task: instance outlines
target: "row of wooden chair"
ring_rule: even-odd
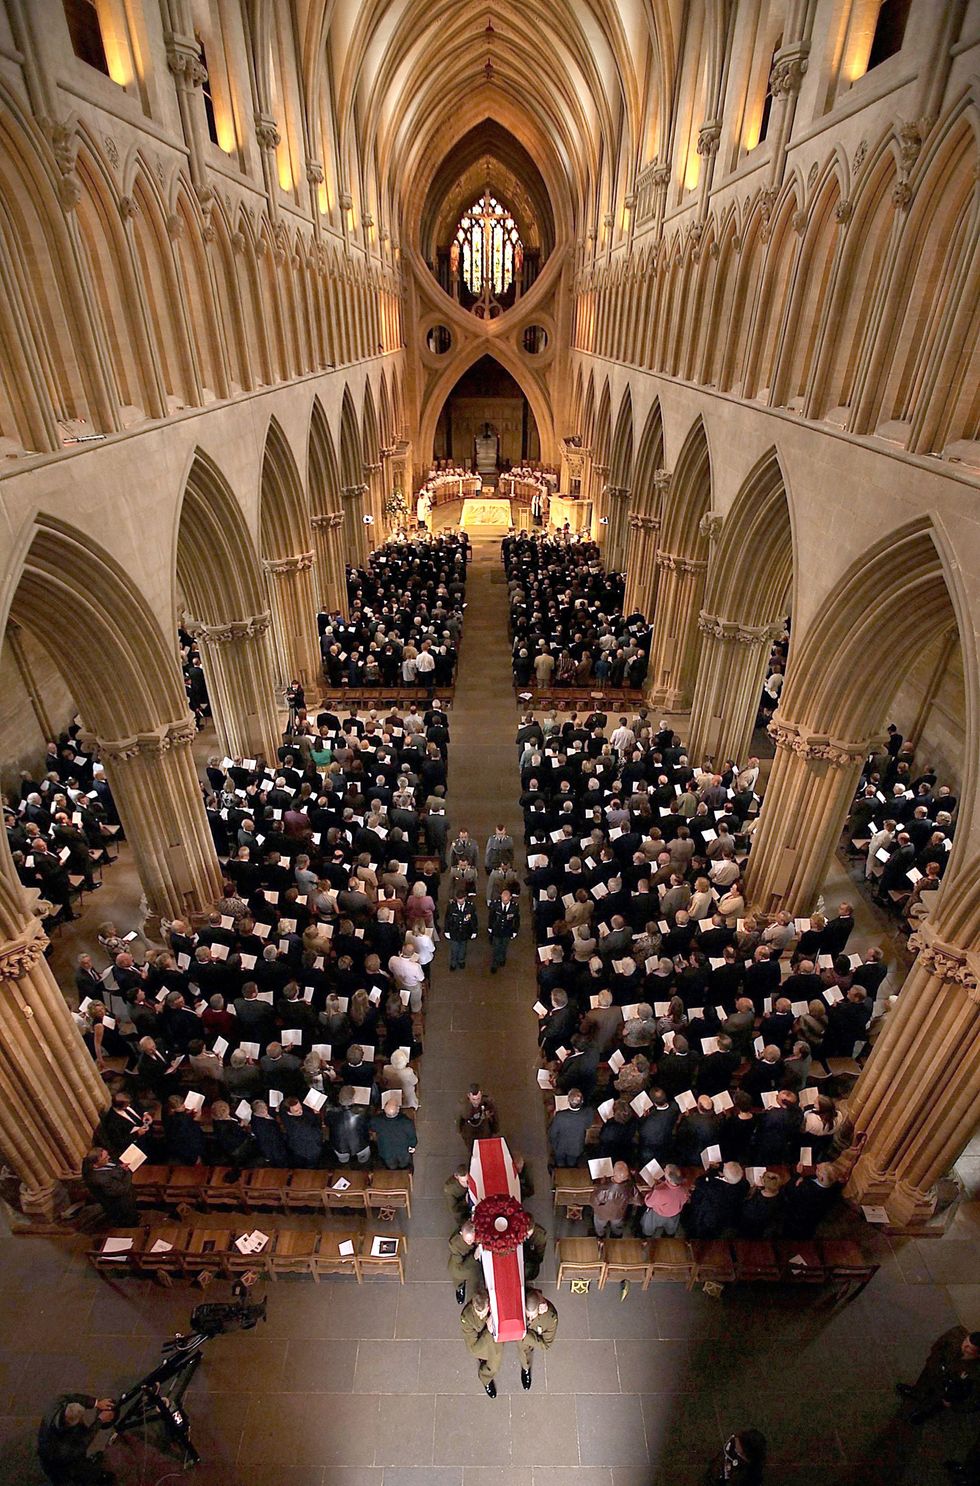
[[[866,1257],[858,1244],[849,1240],[825,1240],[814,1242],[736,1240],[688,1241],[682,1238],[638,1239],[563,1238],[556,1241],[559,1286],[565,1281],[596,1279],[601,1290],[609,1279],[638,1281],[645,1292],[653,1282],[683,1281],[689,1290],[700,1284],[724,1285],[741,1281],[821,1285],[832,1283],[857,1295],[881,1267]]]
[[[375,1236],[371,1230],[335,1232],[311,1228],[289,1228],[268,1224],[261,1231],[266,1232],[268,1241],[258,1253],[242,1253],[235,1241],[254,1231],[251,1224],[228,1226],[165,1223],[145,1228],[121,1228],[100,1236],[100,1243],[87,1254],[93,1266],[103,1272],[193,1278],[206,1274],[226,1278],[253,1272],[275,1279],[284,1274],[310,1274],[318,1284],[322,1275],[353,1275],[359,1284],[370,1275],[396,1275],[404,1285],[404,1256],[408,1243],[403,1234],[383,1234],[385,1244],[395,1246],[392,1254],[371,1254]],[[339,1252],[341,1244],[353,1244],[352,1255]]]
[[[559,711],[590,711],[596,708],[611,712],[629,708],[640,708],[648,700],[641,688],[610,688],[602,692],[596,686],[569,687],[538,689],[533,682],[525,687],[514,687],[519,700],[521,693],[532,692],[532,700],[526,704],[529,709],[553,709]],[[521,710],[525,708],[525,704],[520,702]]]
[[[138,1206],[152,1208],[186,1205],[211,1210],[243,1210],[247,1212],[284,1212],[308,1209],[324,1210],[341,1209],[381,1212],[402,1209],[411,1216],[412,1174],[409,1170],[390,1171],[386,1169],[368,1171],[358,1167],[341,1167],[334,1169],[236,1168],[204,1165],[186,1166],[152,1165],[147,1163],[138,1168],[132,1180]]]
[[[423,686],[389,687],[353,686],[343,685],[339,687],[326,687],[320,694],[319,711],[336,703],[380,710],[408,704],[425,702],[429,706],[433,700],[438,699],[444,709],[451,709],[455,687],[436,686],[431,693]]]

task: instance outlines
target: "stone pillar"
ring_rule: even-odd
[[[627,523],[631,492],[627,487],[607,486],[609,521],[606,538],[605,564],[607,571],[619,572],[624,571],[628,530]]]
[[[315,617],[316,613],[312,574],[314,554],[310,551],[280,559],[264,559],[263,566],[269,577],[269,591],[285,669],[289,673],[284,680],[299,680],[305,689],[316,689],[321,683],[322,672]]]
[[[770,647],[773,639],[783,632],[782,621],[760,626],[748,626],[712,615],[703,610],[699,613],[700,651],[695,683],[690,726],[690,756],[697,762],[706,757],[719,762],[729,757],[743,764],[750,744]]]
[[[696,665],[697,621],[703,596],[707,561],[686,559],[668,552],[658,551],[656,555],[658,574],[656,611],[654,615],[649,674],[651,681],[650,701],[654,708],[672,712],[685,711],[690,707]]]
[[[133,853],[150,913],[164,918],[185,917],[208,910],[221,891],[221,874],[203,806],[202,794],[191,747],[197,731],[189,716],[149,732],[118,740],[97,739],[102,761]]]
[[[608,486],[606,482],[609,472],[609,465],[601,463],[592,463],[590,467],[588,487],[592,501],[592,539],[602,547],[604,556],[608,541]],[[603,516],[607,518],[606,524],[601,523]]]
[[[754,909],[769,913],[781,908],[793,913],[805,913],[812,909],[821,890],[859,780],[862,765],[873,740],[842,741],[814,732],[779,716],[768,727],[776,745],[776,753],[748,865],[748,896]]]
[[[343,511],[312,516],[311,523],[314,535],[319,608],[332,611],[338,609],[346,616],[348,612],[345,564],[342,548],[341,529],[345,520]]]
[[[78,1172],[100,1114],[108,1102],[107,1091],[71,1017],[68,1006],[43,955],[47,942],[40,919],[32,915],[11,870],[0,875],[0,1156],[20,1179],[23,1212],[45,1219],[52,1218],[65,1199],[60,1180]]]
[[[924,923],[908,942],[919,954],[848,1104],[848,1116],[866,1139],[846,1192],[861,1203],[885,1206],[892,1223],[905,1227],[928,1220],[934,1208],[933,1187],[961,1154],[980,1123],[980,952],[945,943],[931,924]]]
[[[363,471],[367,484],[368,501],[370,512],[373,516],[376,530],[376,541],[382,541],[384,530],[384,507],[383,466],[381,462],[371,462],[363,464]]]
[[[274,761],[280,731],[274,701],[274,681],[269,653],[270,614],[266,612],[246,619],[219,624],[206,624],[186,617],[184,627],[198,639],[219,741],[226,754],[234,758],[249,758],[260,754],[270,761]]]
[[[341,493],[344,516],[343,534],[344,532],[345,560],[355,566],[361,566],[366,562],[371,545],[368,540],[367,529],[362,518],[365,514],[363,498],[369,488],[365,485],[361,484],[342,488]]]
[[[40,689],[36,682],[33,670],[24,648],[22,627],[14,621],[8,618],[5,634],[12,655],[29,700],[42,736],[45,740],[54,740],[57,736],[57,730],[53,725]]]
[[[661,523],[657,517],[634,515],[628,518],[627,552],[625,561],[626,579],[624,610],[626,614],[636,611],[644,613],[648,618],[653,614],[657,583],[657,547]]]

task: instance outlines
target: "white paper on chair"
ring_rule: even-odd
[[[350,1181],[345,1177],[341,1175],[336,1180],[331,1186],[331,1190],[342,1192],[348,1190],[351,1185]]]
[[[868,1222],[876,1224],[887,1224],[891,1221],[885,1208],[881,1206],[871,1205],[862,1205],[862,1212]]]
[[[339,1257],[348,1258],[354,1257],[355,1251],[355,1247],[352,1241],[348,1240],[344,1240],[339,1243],[338,1248]]]
[[[134,1241],[130,1238],[119,1238],[107,1237],[100,1252],[105,1256],[121,1257],[132,1250]]]
[[[604,1157],[588,1160],[588,1166],[591,1177],[595,1181],[604,1178],[611,1178],[613,1174],[613,1163],[610,1157]]]
[[[372,1257],[395,1257],[398,1252],[399,1241],[397,1237],[377,1235],[373,1239],[370,1253]]]
[[[149,1249],[149,1254],[157,1254],[173,1251],[173,1245],[167,1241],[162,1239],[156,1239]]]
[[[135,1172],[147,1159],[146,1155],[136,1144],[130,1144],[122,1153],[119,1158],[120,1163],[131,1172]]]

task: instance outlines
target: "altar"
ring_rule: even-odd
[[[592,519],[592,502],[588,500],[552,495],[548,513],[549,524],[553,528],[562,528],[567,521],[570,532],[586,536],[590,534]]]
[[[510,500],[486,496],[464,499],[460,524],[463,529],[486,528],[508,530],[512,521]]]

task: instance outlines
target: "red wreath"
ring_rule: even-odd
[[[517,1200],[506,1194],[486,1196],[474,1209],[473,1220],[477,1242],[488,1252],[503,1254],[512,1252],[521,1246],[532,1231],[534,1224],[533,1219]],[[505,1218],[508,1226],[500,1231],[496,1226],[497,1218]]]

